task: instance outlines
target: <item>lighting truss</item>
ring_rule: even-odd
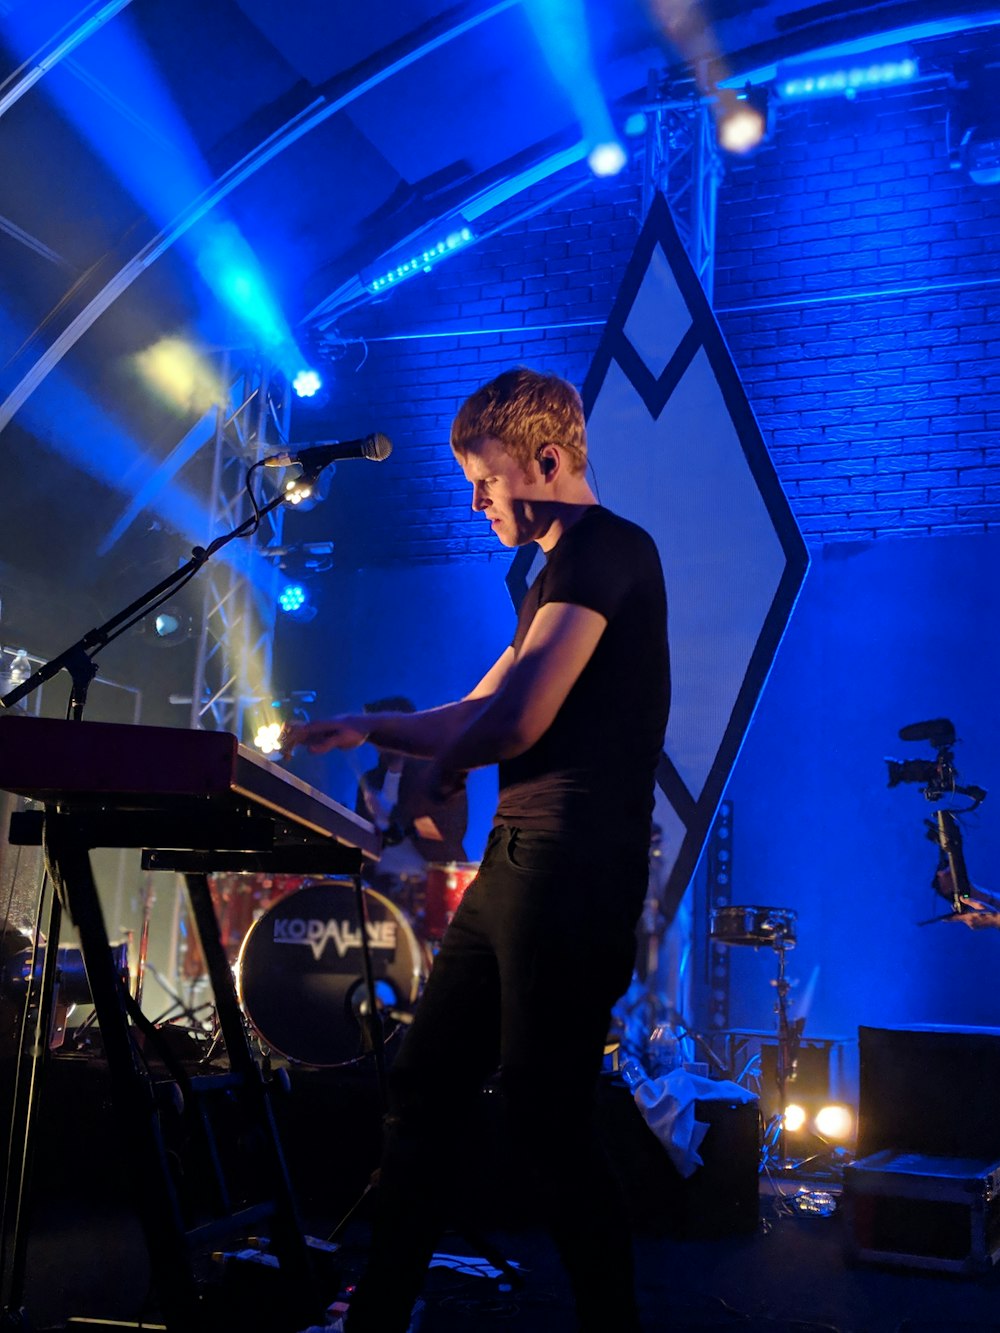
[[[701,98],[683,101],[656,101],[646,108],[646,120],[642,209],[645,218],[657,191],[665,196],[685,248],[710,303],[713,297],[718,184],[722,174],[722,164],[716,136],[715,121],[710,104]]]
[[[270,695],[279,572],[261,553],[264,548],[282,543],[283,505],[263,517],[258,533],[227,548],[243,556],[243,560],[207,562],[200,573],[204,594],[191,699],[191,727],[231,731],[242,741],[247,709]],[[230,401],[218,410],[213,447],[214,451],[210,502],[211,528],[207,541],[243,523],[251,514],[245,484],[247,469],[275,447],[268,443],[269,427],[277,426],[278,433],[287,439],[289,408],[287,393],[278,404],[271,390],[270,366],[257,360],[235,367],[226,365],[222,381],[230,385]]]

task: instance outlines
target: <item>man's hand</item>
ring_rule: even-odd
[[[303,746],[313,753],[325,753],[333,749],[356,749],[368,739],[363,719],[352,715],[345,715],[323,721],[287,724],[280,736],[279,745],[282,755],[287,758],[297,746]]]
[[[435,759],[429,766],[424,781],[425,790],[431,799],[439,803],[444,803],[465,787],[468,775],[466,771],[457,770],[450,766],[444,767]]]

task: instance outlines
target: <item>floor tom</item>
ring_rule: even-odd
[[[478,872],[480,863],[448,862],[428,864],[426,877],[424,909],[422,919],[423,934],[430,940],[438,940],[442,938],[462,898]]]

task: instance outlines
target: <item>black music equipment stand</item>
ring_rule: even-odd
[[[219,868],[359,876],[364,852],[332,837],[307,837],[303,824],[282,825],[275,790],[287,785],[289,803],[303,802],[303,785],[238,749],[236,794],[227,805],[160,794],[115,797],[86,791],[34,792],[46,807],[12,816],[10,841],[16,845],[42,845],[53,890],[37,1031],[47,1038],[44,1014],[51,1012],[60,918],[65,911],[76,926],[111,1080],[112,1104],[121,1129],[123,1152],[138,1184],[136,1203],[149,1251],[154,1283],[170,1333],[228,1333],[265,1316],[269,1333],[290,1333],[320,1319],[324,1309],[313,1254],[300,1225],[271,1104],[273,1088],[253,1055],[208,888],[207,872]],[[212,987],[229,1066],[227,1072],[190,1076],[165,1054],[168,1078],[153,1078],[157,1033],[132,1000],[114,961],[90,861],[90,851],[99,847],[142,848],[144,868],[184,872],[193,918]],[[134,733],[140,743],[163,729],[9,718],[1,724],[6,745],[0,758],[0,787],[32,794],[31,756],[19,762],[26,776],[13,779],[11,757],[25,736],[33,742],[56,738],[85,752],[95,738]],[[243,1295],[238,1284],[203,1282],[203,1255],[235,1239],[264,1232],[279,1265]],[[3,1328],[30,1328],[23,1307],[27,1215],[30,1199],[31,1119],[39,1101],[34,1078],[17,1199],[12,1265],[4,1293]],[[174,733],[168,744],[194,747],[210,760],[236,741],[222,733]],[[172,1162],[180,1139],[197,1155],[196,1189],[179,1179]],[[128,774],[129,760],[111,746],[103,761],[108,768]],[[243,799],[242,786],[257,783],[265,798],[259,805]],[[225,1140],[214,1130],[215,1113],[225,1117]],[[241,1311],[241,1298],[254,1303]]]

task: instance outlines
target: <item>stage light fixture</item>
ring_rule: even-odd
[[[273,545],[263,548],[260,555],[271,561],[288,576],[309,576],[329,571],[333,566],[335,544],[331,541],[297,543],[288,545]]]
[[[628,116],[623,127],[624,133],[627,137],[634,138],[644,135],[648,127],[649,119],[645,111],[635,111]]]
[[[290,582],[285,585],[278,597],[278,604],[281,610],[288,618],[301,623],[307,623],[314,619],[317,613],[317,608],[313,602],[308,587],[302,582]]]
[[[611,177],[620,173],[628,162],[628,156],[623,146],[616,139],[596,144],[588,154],[588,164],[594,175],[603,178]]]
[[[303,368],[293,377],[292,388],[297,396],[304,399],[313,398],[322,387],[322,378],[314,369]]]
[[[254,746],[263,754],[268,755],[278,751],[280,744],[280,738],[284,724],[280,721],[274,721],[258,726],[254,736]]]
[[[307,476],[302,476],[288,479],[285,483],[285,501],[294,506],[302,505],[306,501],[312,498],[315,485],[315,478]]]
[[[996,92],[1000,75],[1000,62],[956,69],[954,90],[950,94],[946,125],[946,145],[950,168],[964,171],[976,185],[1000,185],[1000,108],[997,103]]]
[[[786,1106],[783,1121],[785,1130],[790,1133],[798,1133],[806,1127],[808,1117],[804,1107],[796,1103],[790,1103]]]
[[[278,599],[282,611],[289,615],[294,615],[302,610],[308,603],[308,594],[304,585],[300,583],[289,583],[282,589]]]
[[[373,277],[361,277],[368,291],[374,294],[380,294],[421,272],[428,272],[443,259],[473,243],[477,237],[469,225],[461,225],[448,233],[445,237],[428,245],[419,252]]]
[[[828,97],[842,96],[852,100],[859,92],[913,81],[919,77],[919,61],[911,54],[882,52],[881,58],[845,64],[817,66],[805,69],[800,66],[779,65],[776,90],[783,101],[812,100]]]
[[[162,647],[175,647],[190,638],[193,633],[193,618],[177,604],[168,602],[142,623],[149,639]]]
[[[766,88],[754,88],[748,83],[738,91],[720,88],[716,111],[717,124],[716,129],[719,146],[725,151],[736,154],[745,154],[759,146],[768,134],[768,93]]]
[[[814,1123],[816,1131],[824,1140],[842,1142],[849,1140],[854,1132],[854,1116],[851,1108],[842,1104],[831,1103],[820,1107],[815,1116]]]

